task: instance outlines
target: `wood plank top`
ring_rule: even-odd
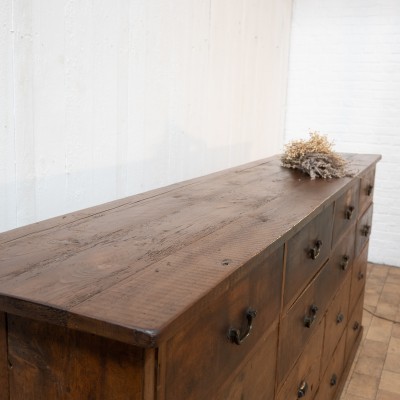
[[[279,155],[230,169],[41,222],[0,234],[0,310],[69,327],[145,347],[155,347],[183,324],[196,316],[196,310],[208,304],[219,294],[227,290],[245,274],[249,261],[258,257],[265,257],[301,229],[310,219],[347,189],[354,178],[311,181],[306,175],[280,167]],[[346,155],[356,176],[375,165],[380,155]]]

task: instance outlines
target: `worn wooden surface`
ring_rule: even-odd
[[[15,400],[36,399],[55,399],[64,400],[87,399],[143,400],[144,364],[144,354],[146,350],[126,344],[97,336],[68,329],[54,325],[15,316],[8,316],[8,355],[11,366],[10,373],[10,398]],[[146,396],[145,400],[154,398]]]
[[[281,292],[283,249],[279,248],[265,262],[249,267],[253,270],[227,293],[222,295],[201,313],[197,314],[193,324],[175,335],[167,344],[167,374],[166,399],[170,400],[179,399],[201,399],[212,398],[222,385],[237,368],[241,368],[252,349],[260,348],[257,342],[278,326]],[[228,340],[228,332],[230,328],[238,329],[243,333],[247,327],[246,312],[248,308],[254,309],[257,313],[250,336],[240,345],[232,343]],[[181,374],[182,370],[192,372],[189,374]],[[269,372],[274,374],[274,369]]]
[[[7,347],[7,333],[6,314],[1,312],[0,313],[0,400],[9,400],[9,389],[8,368],[9,370],[7,353],[8,352]]]
[[[0,235],[0,310],[89,332],[141,346],[156,346],[162,338],[170,336],[211,301],[226,291],[243,277],[247,262],[255,258],[263,259],[301,229],[329,203],[346,191],[353,180],[349,178],[326,181],[318,180],[312,181],[300,173],[280,167],[277,156],[219,173],[193,180],[15,230]],[[360,173],[378,161],[380,157],[373,155],[349,155],[353,168]]]

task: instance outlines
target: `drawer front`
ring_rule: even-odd
[[[356,234],[355,251],[356,258],[360,253],[368,240],[371,232],[372,222],[373,205],[370,205],[367,211],[362,215],[357,224]]]
[[[375,169],[375,167],[366,172],[361,178],[360,190],[359,205],[360,212],[363,213],[368,207],[372,203],[374,191]]]
[[[277,325],[281,296],[283,251],[281,247],[265,261],[252,268],[247,275],[226,293],[222,294],[217,300],[201,311],[196,319],[190,326],[186,327],[167,342],[166,381],[166,392],[164,397],[168,400],[213,398],[224,383],[234,375],[249,359],[263,337],[272,331]],[[252,328],[248,337],[239,345],[233,342],[233,330],[237,330],[238,338],[242,338],[249,330],[250,322],[246,315],[249,308],[256,310],[257,314],[251,323]],[[252,378],[258,380],[257,375],[253,374]],[[228,337],[229,331],[232,336],[232,341]]]
[[[302,291],[326,260],[329,254],[331,247],[333,216],[333,203],[309,223],[304,228],[288,241],[287,246],[287,257],[284,296],[284,305],[288,307]]]
[[[354,262],[354,252],[356,229],[356,225],[353,225],[340,240],[335,247],[332,252],[329,263],[330,262],[334,270],[334,274],[331,279],[331,283],[334,287],[338,288],[347,276],[347,275],[351,274],[353,262]]]
[[[359,200],[359,193],[360,181],[356,180],[352,187],[345,192],[335,203],[334,219],[333,236],[332,244],[335,245],[342,234],[356,221],[358,216]]]
[[[354,263],[352,271],[352,278],[349,307],[349,312],[352,313],[359,297],[364,289],[366,282],[367,267],[368,261],[367,262],[368,252],[368,243],[361,252],[361,253],[357,258]]]
[[[331,300],[337,287],[332,281],[337,274],[332,263],[328,262],[326,264],[300,297],[282,318],[280,332],[281,337],[278,354],[277,379],[278,385],[282,382],[293,364],[300,355],[304,347],[314,333],[320,323],[329,303]]]
[[[320,365],[322,349],[324,325],[324,321],[322,321],[317,328],[312,338],[305,348],[301,356],[293,368],[278,394],[277,400],[296,400],[302,397],[312,400],[319,383]],[[303,397],[299,392],[304,392]]]
[[[245,363],[238,373],[225,383],[215,396],[211,396],[210,399],[221,400],[236,400],[251,399],[270,400],[274,398],[275,374],[276,355],[277,351],[278,333],[278,329],[275,329],[272,333],[264,338],[257,344],[257,348],[255,353],[247,363]]]
[[[363,306],[364,294],[363,291],[357,302],[354,310],[349,320],[346,330],[347,331],[345,355],[345,360],[347,361],[350,355],[356,341],[359,335],[362,331],[362,322]]]
[[[345,347],[346,341],[346,334],[343,334],[338,344],[330,361],[327,369],[321,380],[320,384],[315,400],[331,400],[335,397],[339,383],[341,379],[344,366]]]
[[[345,281],[332,302],[327,312],[326,317],[324,348],[322,360],[322,372],[326,369],[331,362],[331,358],[340,338],[344,331],[348,321],[349,315],[348,316],[349,298],[351,279],[351,275],[348,275]]]

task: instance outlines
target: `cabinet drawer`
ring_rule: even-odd
[[[357,258],[354,263],[352,273],[351,293],[350,298],[349,308],[349,312],[352,313],[359,297],[365,286],[366,282],[367,267],[368,261],[367,262],[368,252],[368,245],[366,245]]]
[[[354,247],[355,243],[356,225],[353,225],[339,241],[336,246],[333,250],[329,261],[332,265],[333,271],[334,269],[331,279],[331,284],[337,288],[338,288],[347,276],[352,269],[352,267],[354,260]]]
[[[345,360],[347,361],[350,355],[356,341],[358,337],[362,331],[362,319],[363,309],[364,291],[358,299],[354,310],[350,318],[346,329],[347,331],[345,355]]]
[[[372,219],[373,205],[371,205],[368,209],[360,218],[357,224],[356,234],[355,249],[355,256],[358,256],[368,240],[371,232],[372,223]]]
[[[324,347],[322,361],[322,369],[323,373],[331,362],[330,360],[339,340],[343,333],[347,324],[349,315],[348,314],[349,298],[351,279],[351,275],[349,274],[339,291],[338,291],[327,312],[326,317]]]
[[[271,334],[265,337],[257,344],[257,348],[255,353],[250,359],[240,370],[240,371],[225,383],[215,396],[211,396],[210,399],[221,400],[236,400],[251,399],[270,400],[274,398],[275,374],[275,370],[278,335],[278,329],[276,328]]]
[[[325,262],[329,254],[331,247],[333,216],[333,203],[310,222],[299,232],[288,241],[287,246],[287,257],[284,296],[284,306],[290,305],[301,292],[311,279]]]
[[[312,338],[308,343],[299,359],[293,368],[287,379],[284,383],[277,397],[277,400],[297,400],[300,396],[311,400],[314,396],[318,386],[320,369],[320,365],[323,339],[324,321],[322,321],[317,328]],[[305,392],[303,396],[298,392],[301,391]]]
[[[375,169],[375,167],[366,172],[361,178],[360,190],[359,205],[360,213],[363,213],[368,206],[372,203],[374,191]]]
[[[246,276],[227,292],[223,294],[201,311],[195,321],[173,337],[167,342],[166,353],[166,388],[165,399],[170,400],[183,399],[187,400],[213,398],[224,383],[248,362],[251,354],[260,340],[277,326],[281,296],[282,278],[283,248],[280,248],[265,261],[251,268]],[[229,340],[228,333],[233,328],[239,330],[239,336],[243,336],[249,328],[249,321],[246,316],[248,308],[256,310],[257,314],[252,323],[252,329],[249,335],[240,346]],[[248,378],[258,380],[257,373]]]
[[[327,369],[321,380],[320,384],[315,400],[333,400],[341,379],[344,366],[345,347],[346,341],[346,334],[343,334],[336,348],[330,361]]]
[[[345,192],[335,203],[334,218],[333,237],[332,242],[333,246],[335,245],[342,234],[357,220],[359,204],[359,189],[360,181],[356,180],[352,187]]]
[[[278,356],[277,379],[278,384],[282,382],[304,347],[316,330],[337,287],[332,281],[337,274],[332,263],[328,262],[322,269],[300,297],[282,318],[280,332],[281,337],[279,347]]]

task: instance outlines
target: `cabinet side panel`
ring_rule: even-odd
[[[6,318],[6,314],[1,312],[0,313],[0,389],[1,387],[0,394],[0,400],[4,400],[9,399],[9,385],[8,372],[7,349],[7,339]]]
[[[45,323],[8,315],[8,342],[9,360],[12,366],[10,370],[10,398],[14,400],[45,399],[97,399],[102,400],[113,399],[142,400],[144,376],[143,367],[144,359],[143,350],[129,345],[104,338]]]

